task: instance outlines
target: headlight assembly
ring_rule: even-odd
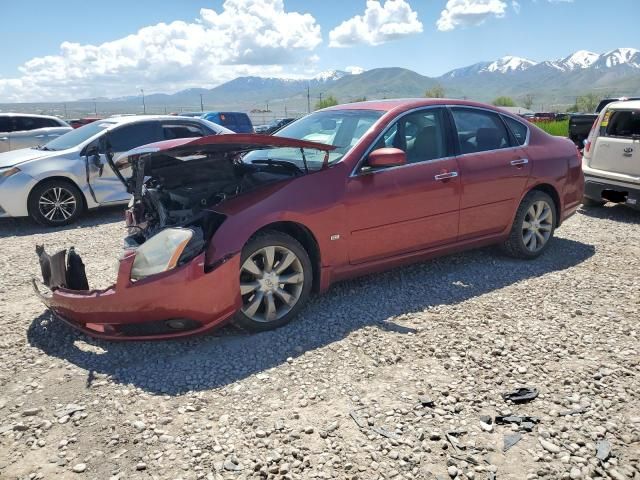
[[[143,244],[137,248],[134,261],[131,272],[131,279],[136,280],[140,279],[175,268],[182,254],[192,238],[194,233],[192,229],[178,228],[169,228],[162,231],[149,239]]]

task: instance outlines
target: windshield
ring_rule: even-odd
[[[329,164],[338,162],[349,152],[376,121],[382,116],[384,112],[375,110],[331,110],[317,112],[302,118],[286,126],[275,134],[276,136],[316,142],[336,146],[337,148],[329,153]],[[242,161],[249,162],[260,160],[278,160],[290,162],[304,170],[305,166],[300,149],[286,147],[249,152]],[[303,149],[309,170],[316,170],[321,168],[325,157],[325,152],[311,149]]]
[[[42,149],[49,150],[64,150],[76,147],[113,125],[114,125],[114,122],[99,121],[91,123],[69,132],[53,140],[45,145]]]

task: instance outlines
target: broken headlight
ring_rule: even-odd
[[[137,248],[134,261],[131,272],[131,278],[135,280],[140,279],[175,268],[182,255],[194,234],[194,230],[183,228],[168,228],[151,237],[147,241]]]

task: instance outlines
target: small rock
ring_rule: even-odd
[[[72,469],[74,473],[81,473],[85,471],[87,467],[88,466],[84,463],[80,463],[75,465],[74,465]]]
[[[458,473],[458,469],[455,466],[451,465],[453,466],[449,466],[447,470],[448,473],[451,478],[455,478],[456,477]]]
[[[136,466],[136,470],[139,471],[146,470],[147,466],[146,463],[142,462],[138,462]]]
[[[25,410],[22,412],[22,416],[34,416],[41,412],[43,408],[37,407],[33,408],[32,408]]]
[[[551,453],[558,454],[561,450],[561,448],[557,445],[553,443],[542,438],[539,438],[539,441],[542,447],[546,450]]]

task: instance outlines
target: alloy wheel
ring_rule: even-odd
[[[538,200],[532,204],[525,215],[522,227],[522,232],[524,245],[529,251],[534,252],[542,249],[550,239],[553,228],[553,216],[551,207],[546,201]]]
[[[51,222],[63,222],[69,219],[75,214],[77,207],[77,202],[75,197],[72,192],[63,187],[56,186],[44,191],[38,200],[38,206],[40,214],[47,220]]]
[[[278,320],[285,316],[295,306],[303,292],[305,275],[302,263],[294,252],[284,246],[268,246],[258,250],[246,258],[241,268],[240,277],[240,287],[243,304],[241,310],[246,316],[255,321],[264,323]]]

